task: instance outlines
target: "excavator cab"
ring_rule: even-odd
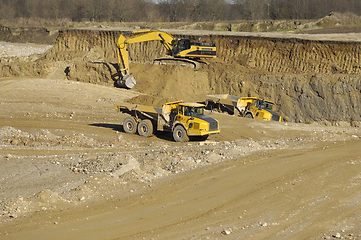
[[[195,59],[204,58],[212,58],[216,57],[216,48],[214,43],[196,42],[191,42],[190,39],[174,39],[171,44],[172,48],[172,54],[174,57],[189,58]]]
[[[189,39],[175,39],[173,40],[172,41],[172,55],[175,56],[179,54],[181,52],[185,50],[187,50],[191,48],[191,43]]]

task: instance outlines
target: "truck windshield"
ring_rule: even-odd
[[[262,100],[258,100],[257,103],[258,106],[257,107],[261,109],[272,110],[273,110],[273,103]]]
[[[204,108],[202,107],[193,107],[185,106],[184,109],[184,114],[185,116],[189,116],[194,117],[198,115],[203,115],[204,113]]]
[[[269,110],[273,110],[273,104],[274,103],[264,102],[264,108]]]

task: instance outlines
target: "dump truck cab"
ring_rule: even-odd
[[[244,113],[245,117],[253,118],[262,120],[271,121],[281,121],[281,116],[276,111],[276,105],[274,102],[266,100],[259,98],[251,97],[249,98],[240,98],[237,105],[245,107],[245,109]]]
[[[188,136],[202,136],[205,138],[212,134],[220,133],[218,121],[204,114],[205,105],[197,103],[178,103],[177,114],[174,121],[172,129],[174,131],[177,126],[182,126],[185,130]]]

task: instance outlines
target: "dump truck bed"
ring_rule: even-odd
[[[212,101],[215,103],[219,103],[224,105],[228,105],[237,106],[237,102],[240,97],[235,96],[227,94],[221,94],[217,95],[207,95],[205,100],[209,102]]]
[[[224,100],[228,100],[237,101],[240,97],[227,94],[218,94],[216,95],[208,95],[206,96],[208,100],[209,99],[215,101]]]
[[[144,112],[150,114],[162,114],[162,109],[149,106],[142,105],[129,103],[124,103],[116,102],[115,105],[116,108],[121,112],[127,113],[133,111],[137,111]]]

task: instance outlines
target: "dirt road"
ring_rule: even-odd
[[[340,236],[345,239],[361,239],[360,216],[360,196],[361,132],[359,128],[344,126],[326,126],[315,124],[277,123],[245,119],[218,113],[208,113],[220,121],[221,133],[210,137],[206,142],[175,143],[167,133],[148,138],[123,133],[121,123],[125,116],[115,111],[114,101],[123,101],[139,94],[135,92],[63,79],[41,79],[7,78],[0,81],[0,172],[1,200],[0,235],[2,239],[227,239],[332,239]]]

